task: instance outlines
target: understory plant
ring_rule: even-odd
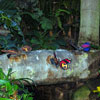
[[[61,47],[59,46],[66,46],[66,44],[63,38],[62,41],[60,37],[60,39],[58,38],[59,34],[58,35],[59,31],[58,33],[59,30],[55,31],[52,30],[54,30],[53,28],[55,24],[56,23],[52,23],[54,22],[48,18],[44,16],[43,12],[38,8],[33,12],[21,12],[22,17],[24,15],[25,18],[25,15],[27,20],[26,21],[31,28],[27,35],[27,39],[29,36],[29,45],[30,43],[33,47],[33,49],[57,49]],[[27,22],[28,19],[33,21],[33,23],[31,24]],[[51,31],[52,35],[50,37],[50,33]]]
[[[75,20],[74,15],[75,15],[77,11],[75,10],[76,8],[79,9],[79,6],[76,5],[75,0],[69,1],[71,0],[65,1],[67,0],[62,1],[62,0],[57,1],[47,0],[49,1],[41,0],[26,0],[26,2],[13,0],[1,0],[0,3],[0,26],[1,26],[9,32],[8,35],[5,36],[0,34],[0,49],[17,49],[23,45],[28,45],[32,46],[33,49],[57,49],[63,47],[61,46],[66,47],[64,39],[67,34],[69,33],[71,37],[71,28],[73,25],[71,24],[75,23],[74,18]],[[49,33],[52,33],[52,35],[50,38]],[[70,18],[72,15],[72,19]],[[78,0],[76,0],[77,3]],[[1,30],[2,27],[0,27]],[[15,4],[20,4],[18,5]],[[22,4],[22,8],[21,6]],[[62,38],[61,36],[62,34]],[[59,33],[61,34],[58,34]]]
[[[32,93],[29,93],[28,89],[26,89],[25,90],[24,85],[21,81],[23,80],[29,83],[28,80],[24,79],[26,80],[22,79],[19,79],[11,80],[12,69],[10,68],[8,71],[7,76],[3,71],[1,67],[0,69],[0,100],[33,100]],[[21,86],[18,85],[13,82],[17,81],[18,82],[19,81],[21,85]]]
[[[64,46],[66,45],[65,41],[60,39],[57,40],[57,34],[51,35],[53,36],[48,36],[48,34],[46,33],[36,32],[35,31],[34,36],[31,40],[31,43],[34,44],[34,48],[39,49],[53,49],[54,50],[60,48],[61,45]]]
[[[14,15],[16,14],[13,15],[10,15],[2,11],[0,11],[0,44],[1,48],[6,49],[16,48],[17,47],[19,43],[23,43],[24,39],[24,36],[19,25],[20,25],[21,18],[18,14]],[[20,38],[22,41],[19,41]],[[16,35],[17,38],[15,38]]]

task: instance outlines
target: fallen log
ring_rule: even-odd
[[[69,68],[67,70],[63,70],[60,66],[56,67],[56,66],[52,64],[47,61],[48,56],[53,56],[54,51],[52,50],[40,50],[32,51],[28,53],[16,56],[9,58],[8,59],[7,54],[0,55],[0,68],[2,68],[3,69],[5,73],[7,73],[9,68],[12,68],[13,72],[11,76],[12,79],[24,78],[28,78],[32,79],[35,83],[35,84],[42,85],[52,84],[68,82],[75,82],[75,81],[87,79],[96,77],[98,75],[98,71],[100,68],[100,51],[93,51],[93,50],[88,53],[82,52],[78,52],[74,51],[74,52],[62,49],[57,49],[56,51],[55,49],[56,56],[60,61],[66,58],[69,59],[71,59],[71,63],[69,64]]]

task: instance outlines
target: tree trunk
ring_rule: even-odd
[[[80,13],[81,17],[80,29],[79,40],[79,44],[89,41],[91,43],[96,44],[94,45],[99,45],[99,0],[81,0],[81,9]]]

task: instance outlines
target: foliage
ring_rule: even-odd
[[[45,31],[49,30],[53,28],[53,24],[52,21],[47,18],[43,16],[43,12],[40,10],[38,9],[34,12],[36,13],[27,12],[23,12],[20,14],[24,15],[22,14],[26,14],[30,16],[31,16],[32,19],[37,21],[41,26],[41,28]]]
[[[66,46],[65,41],[61,40],[56,41],[58,40],[56,40],[57,36],[56,34],[52,36],[51,37],[46,34],[48,33],[44,33],[34,32],[35,33],[33,38],[31,39],[31,43],[37,46],[34,48],[39,49],[56,49],[60,48],[60,44],[61,45],[65,46],[65,44]]]
[[[91,48],[95,49],[100,50],[100,46],[95,45],[91,44]]]
[[[19,25],[21,20],[21,17],[20,16],[16,14],[17,15],[9,15],[2,11],[0,11],[0,20],[1,30],[9,30],[10,31],[8,35],[6,36],[5,37],[6,31],[5,31],[4,35],[0,36],[0,44],[2,48],[7,49],[16,48],[16,47],[19,43],[19,39],[17,37],[15,40],[15,36],[20,37],[20,35],[23,39],[24,40],[24,36]],[[20,41],[20,42],[24,42],[25,41]]]
[[[24,85],[22,83],[22,87],[19,87],[16,83],[15,85],[14,82],[15,81],[17,80],[11,80],[10,79],[12,73],[12,69],[10,69],[8,70],[8,74],[6,75],[0,67],[0,100],[13,100],[11,99],[15,100],[19,100],[23,99],[24,100],[33,100],[32,94],[30,93],[29,92],[29,91],[23,88],[22,88]],[[19,92],[20,91],[24,92],[20,95]],[[16,81],[20,81],[20,79],[16,79],[18,80]],[[24,80],[23,78],[22,80]]]
[[[27,33],[31,35],[31,36],[29,40],[31,40],[31,44],[36,45],[37,45],[37,48],[46,49],[56,49],[61,47],[61,45],[56,42],[61,41],[65,40],[63,38],[65,37],[62,37],[62,40],[58,40],[60,36],[62,34],[58,35],[60,34],[56,34],[61,30],[64,31],[61,33],[65,33],[65,29],[64,24],[66,24],[70,22],[69,17],[72,16],[74,16],[76,12],[78,12],[77,10],[73,10],[73,8],[75,9],[77,9],[73,7],[70,11],[69,7],[70,9],[71,5],[71,1],[69,0],[68,4],[66,4],[65,0],[64,1],[63,3],[61,0],[57,1],[49,0],[48,1],[44,0],[39,0],[39,4],[38,4],[39,6],[35,6],[34,11],[26,12],[22,12],[22,16],[24,14],[25,16],[23,17],[27,16],[31,16],[31,19],[30,17],[26,17],[25,20],[27,24],[28,28],[29,26],[31,27],[30,30],[34,30],[29,33]],[[52,37],[49,37],[49,32],[52,31],[53,35]],[[32,23],[30,25],[29,21],[30,19]],[[72,23],[70,23],[70,25],[73,24],[74,23],[72,20]],[[62,44],[64,46],[66,46],[64,42]],[[74,7],[74,0],[72,4]],[[50,40],[49,40],[50,38],[54,38]],[[68,27],[65,28],[68,30],[67,28],[70,28]],[[43,35],[42,37],[41,39],[41,35]],[[38,35],[38,36],[36,35],[37,33]],[[36,49],[34,46],[33,47]],[[69,6],[67,5],[69,4]],[[35,8],[37,7],[37,9]],[[28,19],[28,23],[27,21]],[[30,35],[26,35],[28,36]],[[44,38],[46,39],[43,39]]]
[[[41,6],[39,6],[41,10],[42,10],[46,17],[50,18],[51,19],[55,19],[53,21],[54,23],[56,19],[56,22],[58,20],[58,26],[60,26],[59,23],[67,24],[67,23],[69,19],[72,15],[74,16],[79,14],[80,10],[79,6],[80,4],[80,0],[66,0],[68,1],[64,0],[63,1],[61,0],[56,1],[58,0],[47,0],[49,1],[43,0],[39,0],[39,5]],[[54,17],[58,17],[59,15],[60,22],[58,19]]]
[[[42,17],[40,22],[42,30],[43,28],[45,32],[48,30],[53,29],[53,27],[52,20],[51,22],[48,18]]]
[[[74,16],[78,11],[79,7],[80,6],[76,7],[77,6],[74,0],[71,1],[69,0],[68,1],[64,0],[55,1],[51,0],[45,1],[47,0],[38,0],[26,1],[25,6],[27,3],[28,7],[24,6],[23,10],[21,8],[19,4],[19,8],[17,5],[16,7],[16,2],[23,2],[23,1],[5,0],[1,0],[0,3],[0,11],[1,9],[0,16],[0,25],[4,27],[3,28],[10,31],[10,33],[6,36],[0,36],[0,48],[3,49],[17,49],[21,46],[25,44],[31,45],[36,45],[36,48],[34,47],[36,49],[56,49],[61,47],[62,45],[65,46],[64,39],[63,35],[61,40],[60,36],[62,33],[65,33],[65,29],[64,25],[69,23],[69,20],[70,16]],[[49,36],[50,30],[53,33],[51,37]],[[63,31],[61,34],[58,34],[60,30]],[[66,27],[67,30],[69,30],[69,27]],[[78,0],[76,1],[80,2]],[[24,5],[24,3],[22,4]],[[24,25],[23,23],[24,21]]]
[[[11,14],[11,15],[15,13],[16,12],[15,8],[16,6],[16,2],[13,0],[0,0],[0,10],[7,13],[7,14]]]
[[[100,86],[97,86],[97,90],[93,90],[94,93],[98,93],[98,97],[100,97]]]
[[[55,16],[57,17],[57,20],[59,28],[63,29],[62,24],[60,17],[62,14],[63,16],[65,15],[61,13],[69,14],[71,13],[67,10],[62,9],[58,9],[56,12]]]
[[[55,49],[60,48],[61,45],[65,46],[65,41],[61,40],[57,41],[59,40],[55,40],[57,39],[57,35],[59,34],[55,33],[56,34],[52,33],[54,34],[50,37],[48,33],[53,29],[53,24],[51,20],[43,16],[43,12],[38,9],[37,12],[33,13],[29,12],[23,12],[20,14],[25,15],[29,15],[33,20],[34,23],[34,20],[38,22],[37,28],[38,26],[39,28],[40,29],[36,29],[30,33],[32,33],[32,35],[30,43],[31,44],[35,45],[34,48],[35,49]]]

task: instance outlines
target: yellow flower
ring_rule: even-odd
[[[94,94],[96,92],[100,92],[100,85],[99,87],[98,85],[97,90],[93,90]]]

